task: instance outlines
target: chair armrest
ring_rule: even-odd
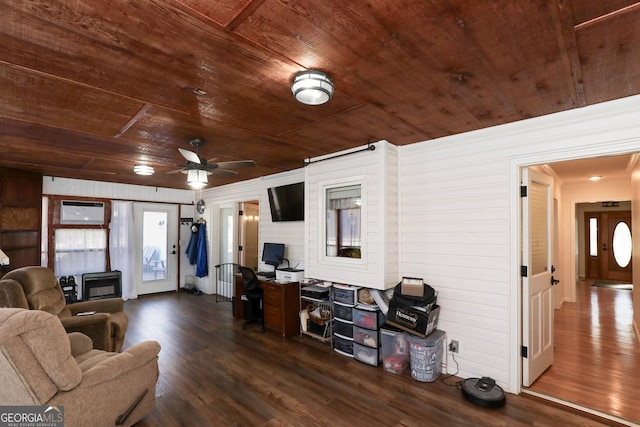
[[[85,316],[72,316],[59,318],[67,333],[78,332],[88,336],[92,341],[95,348],[104,350],[108,350],[109,348],[110,331],[109,322],[110,315],[106,313],[94,313],[96,314]]]
[[[66,306],[74,315],[80,312],[93,311],[100,313],[114,313],[123,311],[124,307],[124,300],[121,298],[105,298],[107,299],[102,299],[86,301],[70,304]]]
[[[156,341],[146,341],[136,345],[101,362],[84,372],[82,380],[78,387],[89,387],[106,382],[142,366],[157,358],[160,351],[160,344]]]
[[[71,346],[71,350],[73,358],[88,352],[93,349],[93,343],[91,339],[87,336],[79,332],[72,332],[68,334],[68,335]]]
[[[108,323],[109,317],[109,313],[94,313],[94,314],[83,316],[76,316],[64,317],[60,318],[62,323],[65,328],[70,327],[75,328],[85,326],[93,326],[103,324],[105,328]],[[82,332],[80,331],[74,331],[77,332]]]

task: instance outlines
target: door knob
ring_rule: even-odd
[[[558,285],[556,284],[560,283],[560,281],[554,278],[553,274],[551,277],[551,286]]]

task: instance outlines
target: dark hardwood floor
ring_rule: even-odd
[[[149,339],[161,342],[160,370],[155,411],[138,423],[137,427],[152,426],[423,426],[604,426],[612,423],[529,396],[508,394],[506,406],[498,409],[481,408],[464,400],[459,390],[440,381],[425,383],[412,379],[408,370],[402,375],[394,375],[341,355],[309,338],[282,339],[271,333],[259,333],[256,326],[243,331],[240,323],[231,317],[231,303],[215,303],[215,296],[169,293],[142,297],[124,303],[130,322],[124,347]],[[455,383],[456,378],[449,378],[448,383]]]
[[[638,390],[640,390],[640,346],[633,330],[633,316],[632,291],[607,288],[593,287],[592,281],[578,281],[577,288],[576,303],[564,303],[561,308],[554,313],[554,364],[532,385],[531,390],[640,424],[640,407],[638,399]]]

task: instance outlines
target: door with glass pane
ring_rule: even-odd
[[[522,185],[527,189],[522,198],[522,299],[522,352],[523,386],[528,387],[553,363],[554,352],[553,345],[553,322],[554,310],[552,286],[554,282],[552,260],[553,224],[553,181],[551,177],[526,168],[522,172]]]
[[[178,290],[178,209],[177,205],[142,203],[135,203],[134,208],[134,219],[136,226],[136,244],[137,250],[136,261],[136,290],[138,295]]]
[[[586,242],[586,278],[595,279],[617,281],[632,283],[632,265],[631,261],[632,253],[631,220],[631,211],[612,211],[608,212],[585,212]]]

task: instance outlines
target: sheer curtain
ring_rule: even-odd
[[[110,254],[111,269],[121,271],[122,283],[122,296],[125,300],[138,298],[134,284],[135,246],[135,239],[133,217],[133,202],[129,201],[117,201],[111,200],[112,214],[110,228]]]
[[[82,274],[86,273],[101,272],[105,271],[106,265],[106,234],[105,230],[97,229],[57,229],[55,232],[55,244],[54,271],[57,276],[75,276],[76,283]]]

